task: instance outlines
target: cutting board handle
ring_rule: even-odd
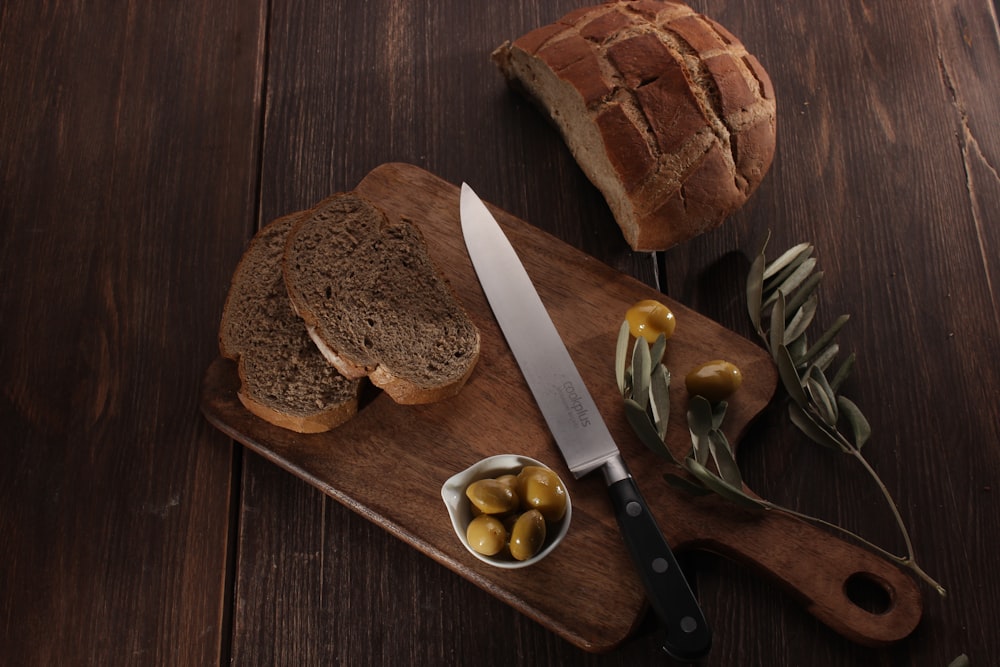
[[[922,596],[915,579],[894,563],[864,547],[848,542],[825,530],[782,512],[770,511],[753,519],[725,521],[715,524],[703,523],[704,529],[711,532],[688,542],[687,546],[712,551],[758,570],[801,600],[813,615],[832,629],[855,642],[870,646],[884,646],[908,636],[916,627],[922,614]]]

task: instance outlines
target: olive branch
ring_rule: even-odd
[[[717,493],[738,504],[760,509],[767,508],[766,503],[744,492],[741,474],[736,463],[733,450],[721,428],[727,406],[726,400],[713,405],[703,397],[694,395],[689,403],[688,418],[692,449],[682,461],[678,461],[665,443],[670,407],[669,388],[672,376],[662,361],[667,339],[661,333],[651,347],[642,336],[635,339],[630,363],[628,357],[630,330],[628,322],[624,320],[619,331],[616,352],[616,367],[618,386],[624,400],[626,417],[641,441],[658,455],[685,470],[694,478],[668,473],[663,476],[668,483],[696,494]]]
[[[670,371],[661,363],[667,340],[662,334],[651,347],[643,337],[637,338],[628,360],[629,328],[626,320],[620,328],[616,350],[616,379],[624,401],[626,418],[642,442],[655,453],[690,474],[686,477],[670,472],[663,474],[666,482],[695,494],[713,493],[748,509],[781,511],[811,523],[821,525],[856,540],[891,561],[912,571],[944,597],[946,590],[917,564],[911,538],[896,504],[883,481],[861,452],[871,435],[871,427],[856,403],[838,393],[853,369],[857,357],[852,353],[838,365],[832,376],[828,374],[841,351],[835,337],[850,318],[842,314],[811,344],[807,335],[817,313],[818,289],[822,279],[812,244],[802,243],[790,248],[769,264],[765,257],[767,240],[749,270],[746,287],[747,309],[755,330],[774,360],[787,397],[790,420],[811,441],[854,458],[874,482],[891,510],[904,542],[907,554],[899,556],[837,524],[787,508],[747,493],[732,447],[721,429],[727,406],[724,400],[713,405],[702,396],[690,396],[687,417],[692,449],[680,462],[665,444],[669,406]]]

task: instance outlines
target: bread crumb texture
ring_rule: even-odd
[[[451,289],[433,263],[418,227],[411,220],[390,219],[372,203],[352,193],[341,193],[324,201],[296,226],[285,248],[285,280],[292,302],[321,345],[349,367],[359,368],[398,402],[415,403],[434,401],[458,392],[471,372],[479,353],[479,333]]]
[[[224,357],[236,360],[242,385],[239,394],[240,400],[255,413],[280,426],[302,432],[326,431],[356,414],[359,382],[342,377],[322,356],[310,338],[301,319],[294,313],[285,288],[281,267],[286,236],[302,214],[295,214],[274,221],[260,230],[252,241],[234,273],[220,325],[220,350]]]
[[[735,36],[718,23],[683,4],[669,1],[642,0],[612,2],[576,10],[558,20],[499,47],[492,56],[513,86],[535,100],[550,116],[583,170],[604,195],[627,241],[634,250],[663,250],[712,229],[745,203],[767,173],[774,155],[776,135],[774,88],[764,68]]]

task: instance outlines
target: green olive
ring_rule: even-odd
[[[712,403],[716,403],[725,399],[735,392],[741,385],[743,379],[740,369],[730,362],[723,360],[715,360],[704,363],[693,370],[684,378],[689,395],[700,395]]]
[[[525,510],[536,509],[541,513],[545,520],[555,522],[561,520],[565,513],[567,504],[565,488],[557,475],[552,471],[546,468],[538,466],[525,466],[518,475],[518,487],[517,492],[521,500],[521,505]]]
[[[512,557],[520,561],[527,560],[538,553],[546,537],[546,525],[544,517],[537,509],[531,509],[519,516],[511,531],[509,547]]]
[[[644,337],[651,346],[662,333],[667,340],[673,335],[676,325],[676,320],[672,312],[661,302],[647,299],[639,301],[627,310],[626,317],[631,333],[635,338]]]
[[[497,554],[506,547],[508,534],[502,522],[496,517],[484,514],[473,519],[467,527],[466,536],[471,547],[479,553],[489,556]]]
[[[507,474],[496,477],[496,481],[508,487],[516,493],[517,487],[517,476],[514,474]]]
[[[485,514],[503,514],[517,509],[519,505],[519,499],[516,491],[506,484],[494,479],[483,479],[472,483],[466,490],[466,495],[472,504],[474,508]]]

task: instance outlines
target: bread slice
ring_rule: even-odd
[[[259,231],[244,254],[234,273],[221,320],[219,338],[220,350],[223,356],[237,361],[241,387],[238,393],[239,399],[248,410],[270,423],[301,433],[313,433],[327,431],[348,420],[358,412],[359,380],[343,378],[325,359],[310,338],[302,321],[293,311],[285,287],[281,270],[281,262],[288,233],[305,213],[298,213],[275,220]]]
[[[287,242],[283,263],[285,282],[294,308],[306,323],[310,335],[326,357],[345,377],[367,376],[396,402],[410,404],[433,402],[451,396],[461,389],[477,363],[480,347],[480,334],[429,256],[422,236],[414,224],[405,220],[389,220],[379,208],[354,193],[341,193],[325,200],[295,226]]]
[[[542,27],[496,49],[493,57],[508,80],[549,113],[582,170],[602,192],[629,245],[635,250],[664,250],[715,227],[747,201],[769,169],[775,149],[775,94],[770,78],[756,58],[725,28],[681,3],[664,0],[619,0],[573,11],[551,25]]]

